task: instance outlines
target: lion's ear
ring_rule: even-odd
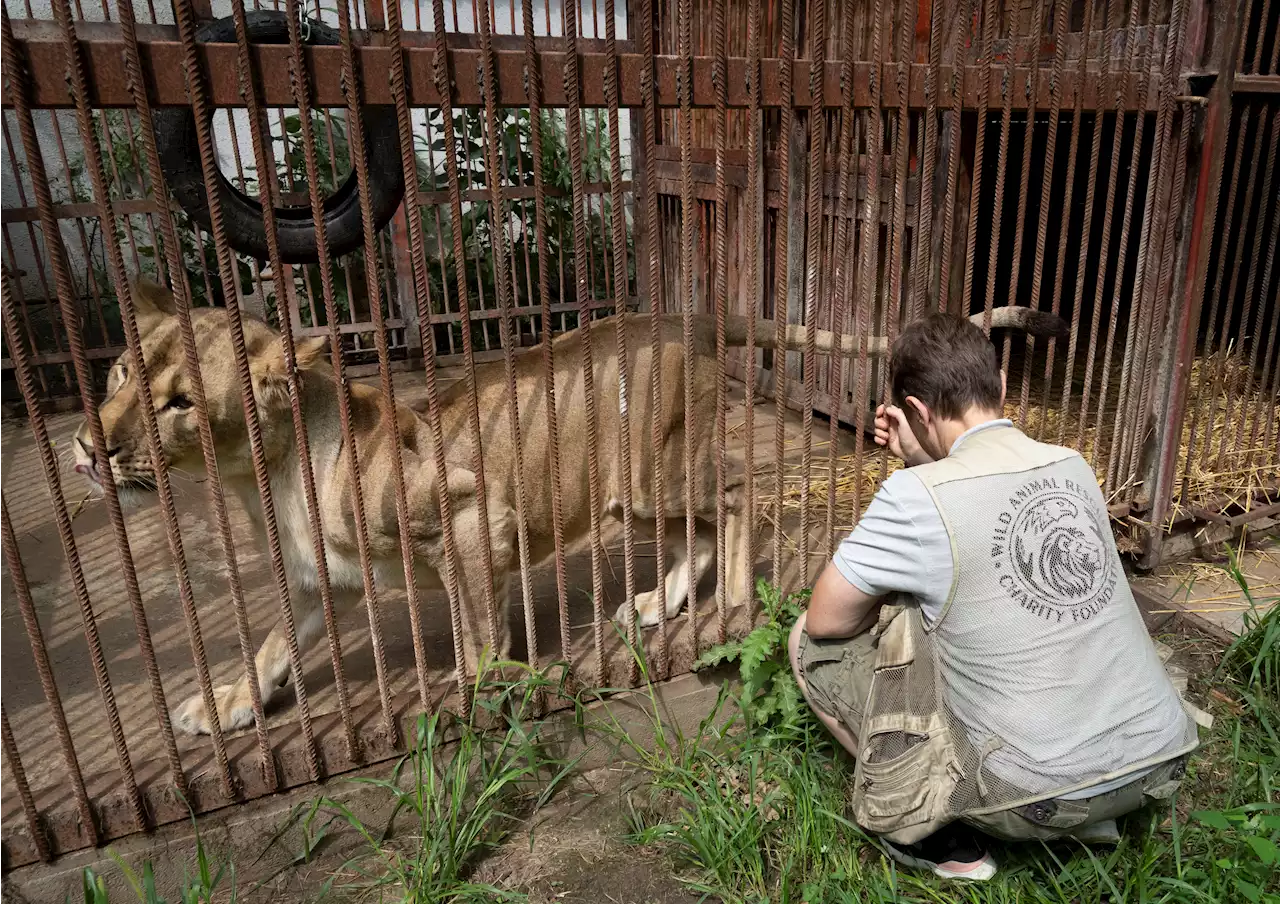
[[[271,340],[259,354],[253,356],[250,362],[251,372],[257,393],[265,401],[276,397],[287,398],[289,371],[283,340],[277,336]],[[323,355],[327,341],[326,336],[299,340],[294,347],[296,365],[300,373],[311,369]]]
[[[135,283],[132,293],[133,306],[139,331],[145,334],[170,317],[176,315],[176,305],[172,294],[165,288],[145,278],[141,278]]]
[[[323,358],[328,342],[328,336],[319,336],[301,340],[295,343],[295,362],[299,370],[309,370]]]

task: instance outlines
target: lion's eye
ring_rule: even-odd
[[[193,404],[187,397],[180,395],[176,395],[171,397],[164,407],[164,410],[186,410],[192,408]]]

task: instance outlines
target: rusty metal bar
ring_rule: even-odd
[[[814,396],[816,388],[816,339],[822,287],[821,269],[823,220],[823,164],[825,156],[825,117],[821,73],[825,64],[826,24],[826,0],[809,0],[808,17],[811,94],[815,101],[809,112],[809,147],[806,250],[803,321],[807,326],[805,343],[801,359],[803,388],[800,511],[798,546],[799,578],[804,587],[809,584],[810,485],[812,470]],[[782,359],[785,368],[785,353]]]
[[[1272,318],[1271,329],[1266,352],[1267,369],[1275,365],[1271,375],[1271,382],[1269,390],[1265,390],[1266,397],[1274,399],[1280,396],[1280,362],[1273,358],[1280,330],[1280,318]],[[1276,423],[1276,407],[1272,405],[1266,408],[1265,427],[1261,430],[1262,442],[1257,448],[1266,449],[1273,448],[1276,441],[1273,437],[1272,430]],[[1260,419],[1256,419],[1250,434],[1249,446],[1254,449],[1255,433],[1260,423]],[[1268,370],[1264,369],[1263,379],[1260,385],[1264,385]]]
[[[1096,195],[1098,166],[1104,122],[1101,112],[1095,114],[1088,172],[1088,183],[1075,284],[1075,298],[1072,317],[1072,333],[1069,347],[1061,407],[1061,419],[1058,444],[1065,445],[1069,409],[1076,363],[1078,323],[1084,295],[1084,279],[1092,229],[1093,211]],[[1086,355],[1086,374],[1082,394],[1087,397],[1097,343],[1101,312],[1101,305],[1094,306]],[[1102,35],[1102,70],[1105,81],[1109,70],[1113,23],[1117,15],[1117,0],[1110,0]],[[1084,446],[1085,424],[1083,413],[1079,420],[1080,432],[1076,440],[1077,448]],[[1080,121],[1077,116],[1076,125],[1078,130]],[[1101,281],[1102,275],[1094,277]]]
[[[84,22],[79,36],[95,107],[132,107],[133,101],[118,59],[123,50],[117,26]],[[184,106],[187,102],[181,78],[184,54],[178,30],[171,26],[145,26],[139,41],[145,76],[153,91],[153,106]],[[45,23],[23,19],[15,24],[17,45],[28,54],[33,88],[32,105],[43,108],[71,108],[59,52]],[[210,73],[208,102],[215,107],[245,107],[246,100],[238,91],[237,50],[234,44],[200,45],[197,59]],[[307,46],[304,57],[313,86],[313,104],[317,107],[340,107],[346,104],[341,73],[343,48],[336,46]],[[412,107],[433,107],[443,102],[432,72],[435,64],[432,41],[424,35],[413,35],[404,49],[408,98]],[[394,101],[384,74],[391,66],[390,47],[368,41],[357,29],[356,67],[361,83],[358,96],[363,105],[390,105]],[[267,107],[292,107],[291,89],[287,84],[291,55],[287,45],[254,45],[252,56],[263,81],[261,101]],[[481,51],[459,45],[460,35],[448,34],[446,42],[456,80],[452,90],[453,105],[478,107],[484,104],[477,69],[483,64]],[[766,108],[811,107],[813,98],[805,80],[784,88],[785,58],[762,59],[761,102]],[[580,75],[579,106],[607,107],[603,81],[608,58],[599,42],[582,41],[578,51]],[[519,49],[496,49],[497,105],[518,106],[528,102],[523,83],[524,51]],[[563,76],[566,55],[558,49],[537,51],[544,69],[544,107],[568,107],[569,93]],[[692,107],[711,109],[715,104],[714,57],[690,55]],[[676,75],[682,61],[669,54],[655,59],[655,85],[657,106],[676,109],[680,104]],[[626,51],[619,53],[620,106],[639,106],[644,102],[638,83],[644,55]],[[876,61],[857,61],[853,90],[857,106],[899,107],[901,101],[892,85],[882,92],[881,103],[871,103],[870,77],[880,72]],[[999,102],[998,86],[987,85],[983,67],[964,65],[957,71],[966,108],[976,106],[985,92],[987,102]],[[728,59],[728,107],[745,109],[750,103],[745,74],[749,61],[741,56]],[[928,64],[911,64],[909,108],[922,110],[928,107],[923,86]],[[840,107],[839,62],[827,62],[823,84],[827,107]],[[1092,69],[1081,86],[1089,106],[1105,103],[1107,93]],[[1249,76],[1244,84],[1272,90],[1270,76]],[[1022,84],[1029,76],[1029,67],[1016,66],[1012,82]],[[7,85],[0,93],[4,108],[13,105]],[[948,81],[957,67],[941,67],[939,77]],[[1025,100],[1015,100],[1015,109],[1025,108]],[[1150,76],[1128,76],[1134,83]]]
[[[941,312],[951,310],[950,283],[956,216],[956,200],[959,189],[958,182],[961,156],[962,124],[964,100],[962,87],[953,65],[948,83],[951,100],[948,146],[947,200],[944,216],[939,271],[938,308]],[[962,61],[966,52],[966,41],[971,32],[972,16],[970,0],[959,0],[959,16],[962,26],[956,29],[955,61]]]
[[[678,0],[678,48],[681,64],[678,92],[680,96],[678,135],[680,146],[681,184],[681,302],[683,341],[683,373],[684,441],[686,557],[688,576],[685,598],[693,647],[696,654],[699,640],[697,603],[697,557],[695,503],[700,475],[695,468],[693,404],[693,310],[695,302],[693,273],[695,232],[695,203],[692,196],[691,153],[693,128],[691,83],[693,47],[692,41],[693,13],[690,0]]]
[[[1114,120],[1103,209],[1101,256],[1095,276],[1093,321],[1091,327],[1091,340],[1087,351],[1083,389],[1080,400],[1078,450],[1084,453],[1092,395],[1092,379],[1096,358],[1103,305],[1103,296],[1111,250],[1110,238],[1114,214],[1120,151],[1123,139],[1122,84],[1117,82]],[[1105,381],[1109,371],[1118,318],[1118,304],[1113,303],[1110,307],[1103,357],[1102,375]],[[1130,28],[1120,68],[1132,68],[1137,35]],[[1102,445],[1100,438],[1095,440],[1091,463],[1098,465]],[[1137,4],[1130,4],[1130,24],[1136,24]],[[1098,111],[1097,135],[1101,135],[1101,122],[1105,113]],[[1115,27],[1110,15],[1108,25]],[[1086,240],[1081,248],[1089,246]]]
[[[309,437],[302,409],[294,331],[291,315],[281,310],[279,320],[289,386],[290,406],[314,556],[339,709],[348,756],[351,762],[359,762],[360,753],[350,712],[349,696],[343,671],[332,584],[329,573]],[[240,55],[249,83],[246,87],[246,97],[249,107],[250,136],[256,165],[267,240],[269,261],[278,299],[288,299],[293,286],[293,275],[280,259],[273,204],[276,168],[269,139],[264,141],[261,129],[267,114],[258,100],[255,74],[249,52],[248,34],[241,0],[233,0],[232,9]],[[281,607],[291,667],[299,693],[304,691],[301,682],[301,655],[292,606]],[[310,114],[300,109],[299,122],[311,128]],[[342,356],[339,343],[330,352],[336,359]],[[334,142],[330,133],[329,146],[331,156]],[[311,150],[310,145],[304,144],[304,154]],[[309,182],[315,177],[309,172]]]
[[[857,145],[856,110],[847,102],[841,113],[841,124],[837,149],[837,167],[838,201],[835,208],[834,264],[832,274],[832,332],[839,336],[844,333],[853,301],[852,268],[847,267],[856,235],[856,201],[850,202],[851,181],[856,196]],[[829,487],[827,495],[826,528],[827,539],[826,556],[828,560],[834,555],[836,544],[835,510],[837,471],[837,450],[839,431],[839,407],[844,398],[843,356],[831,356],[829,374],[832,393],[839,401],[830,413],[829,422],[827,463]],[[855,19],[850,10],[845,10],[841,49],[845,77],[852,78],[856,36]],[[936,145],[935,119],[929,118],[930,133]],[[927,222],[929,218],[922,203],[920,222]],[[866,406],[860,397],[856,401],[859,411]],[[937,29],[932,28],[931,41],[938,38]],[[926,152],[926,168],[933,152]],[[920,258],[917,254],[917,265],[925,267]],[[929,185],[927,176],[922,186]],[[936,107],[931,116],[936,116]]]
[[[935,166],[939,163],[938,134],[942,127],[938,103],[938,84],[944,38],[942,33],[943,17],[931,5],[928,12],[930,20],[928,55],[928,67],[925,73],[924,90],[926,101],[926,109],[921,122],[921,143],[923,147],[914,260],[912,266],[912,283],[909,319],[913,321],[924,315],[931,286],[932,223],[934,212],[933,186]],[[852,57],[857,53],[850,38],[844,48],[845,71],[842,75],[842,85],[852,78]],[[840,364],[837,357],[831,361],[838,375]],[[852,12],[846,12],[846,18],[852,19]],[[953,22],[951,26],[958,31],[957,23]],[[836,253],[841,254],[838,243]]]
[[[725,160],[727,136],[727,87],[726,75],[728,48],[725,19],[727,3],[715,3],[713,29],[716,60],[715,86],[717,90],[715,117],[715,142],[716,164],[714,306],[715,310],[717,374],[715,444],[717,588],[716,593],[716,643],[723,644],[727,638],[728,577],[726,547],[726,529],[727,507],[725,498],[727,442],[727,368],[726,333],[728,294],[727,228],[728,206]],[[613,20],[613,0],[607,0],[607,15],[611,28]]]
[[[578,15],[575,2],[564,6],[565,39],[564,76],[568,99],[566,127],[573,193],[573,227],[574,271],[577,299],[580,307],[579,324],[582,346],[581,356],[588,446],[588,494],[589,500],[593,620],[597,685],[603,685],[605,676],[603,586],[601,567],[602,548],[600,523],[599,442],[597,430],[598,420],[591,328],[591,314],[587,304],[591,294],[585,264],[587,260],[587,228],[583,192],[582,116],[580,106],[580,62],[577,46],[579,35]]]
[[[906,235],[906,188],[911,138],[910,115],[907,105],[902,102],[899,107],[894,138],[894,190],[888,260],[888,299],[885,316],[885,334],[891,347],[898,334],[902,300],[902,273]],[[899,29],[900,36],[896,72],[896,85],[900,98],[906,97],[910,68],[912,31],[908,26],[905,3]],[[880,476],[881,482],[888,477],[889,453],[887,445],[881,448]],[[890,398],[887,361],[881,368],[883,398]],[[873,162],[873,176],[878,179],[881,175],[880,160]],[[890,39],[893,33],[893,24],[891,19],[889,31]]]
[[[984,330],[989,333],[991,313],[994,302],[995,279],[1005,207],[1005,188],[1007,176],[1009,135],[1012,129],[1012,93],[1010,79],[1015,54],[1008,52],[1005,56],[1005,64],[1001,82],[1001,117],[999,123],[992,231],[988,256],[984,305]],[[1007,370],[1010,347],[1010,338],[1006,336],[1003,346],[1003,367]],[[986,131],[986,118],[980,116],[979,129]],[[972,209],[976,210],[981,197],[975,197]],[[1011,40],[1013,25],[1011,21]]]
[[[1222,342],[1224,346],[1219,364],[1223,382],[1219,385],[1215,379],[1216,390],[1211,400],[1211,417],[1206,429],[1212,433],[1218,404],[1221,398],[1225,417],[1224,428],[1219,434],[1216,462],[1220,464],[1226,453],[1233,403],[1232,382],[1225,379],[1231,352],[1227,340],[1233,313],[1236,309],[1237,290],[1241,273],[1246,265],[1242,247],[1233,267],[1225,301]],[[1267,124],[1264,117],[1260,116],[1256,133],[1249,150],[1253,156],[1246,181],[1243,204],[1240,209],[1239,240],[1242,244],[1248,235],[1254,209],[1254,196],[1259,174],[1264,164],[1263,149]],[[1240,336],[1246,335],[1253,299],[1246,295],[1241,320]],[[1242,125],[1237,153],[1242,153],[1242,147],[1246,140],[1247,129]],[[1253,272],[1258,264],[1255,256],[1248,261],[1249,272]],[[1226,216],[1234,219],[1235,209],[1228,207]],[[1232,345],[1237,341],[1234,335],[1230,340]],[[1209,444],[1206,440],[1206,453]]]
[[[966,245],[961,312],[966,315],[971,309],[976,250],[977,218],[981,200],[989,100],[991,86],[993,52],[992,47],[996,13],[995,0],[986,0],[982,14],[981,31],[981,54],[984,90],[980,94],[977,110],[974,161],[971,170],[971,188],[966,233]],[[989,332],[989,310],[984,319],[984,330]]]
[[[479,525],[489,525],[485,470],[481,445],[481,430],[476,387],[475,364],[470,315],[470,297],[465,270],[467,258],[462,233],[462,212],[457,161],[452,149],[456,148],[451,87],[461,71],[452,67],[446,41],[443,0],[433,0],[432,6],[435,35],[436,86],[441,98],[442,125],[447,153],[444,153],[450,198],[451,231],[459,308],[462,315],[462,335],[471,447],[472,470],[474,475]],[[484,590],[483,595],[490,647],[497,648],[498,628],[496,621],[492,544],[488,529],[480,529],[480,553],[483,558]],[[474,610],[473,592],[463,596],[463,617],[471,619],[470,632],[479,632],[480,626]],[[473,575],[465,575],[468,591],[472,590]]]
[[[538,252],[538,291],[541,302],[548,455],[551,486],[551,509],[558,608],[562,657],[567,660],[570,656],[570,643],[564,550],[561,478],[555,388],[555,373],[549,276],[549,255],[546,237],[545,189],[541,165],[537,163],[533,168],[536,237]],[[532,0],[522,0],[522,10],[531,129],[531,148],[533,161],[542,161],[541,107],[542,85],[542,68],[535,49]],[[530,628],[529,644],[533,644],[535,639]],[[532,652],[529,660],[537,665]]]
[[[645,174],[644,221],[647,235],[649,305],[650,371],[650,419],[652,486],[651,494],[654,513],[654,552],[656,563],[656,583],[653,593],[659,613],[657,656],[659,660],[659,676],[669,676],[670,663],[666,587],[666,539],[665,460],[659,450],[664,449],[665,427],[661,413],[664,409],[661,369],[663,350],[659,316],[664,310],[660,254],[661,216],[659,212],[657,186],[651,175]],[[655,166],[658,119],[654,92],[655,58],[653,8],[651,0],[642,0],[639,19],[640,43],[643,52],[644,68],[640,75],[644,100],[641,119],[644,145],[644,159],[649,166]]]
[[[50,660],[6,502],[0,496],[0,513],[4,554],[39,679],[59,743],[65,769],[78,810],[79,826],[83,828],[83,840],[90,845],[97,845],[101,839],[96,815],[88,795]]]
[[[216,704],[196,614],[195,603],[167,468],[162,451],[156,411],[123,257],[110,211],[104,204],[99,210],[102,232],[131,358],[153,474],[161,504],[169,546],[206,710],[216,713]],[[57,0],[52,7],[63,28],[80,137],[94,197],[104,201],[110,195],[89,105],[88,89],[77,50],[74,26],[67,0]],[[186,794],[187,789],[159,676],[139,592],[135,615],[144,659],[157,708],[162,711],[161,730],[179,790]],[[235,796],[235,786],[221,733],[210,718],[218,769],[228,798]],[[110,446],[95,433],[95,456]],[[131,561],[126,566],[126,583],[133,565]]]
[[[1064,91],[1062,79],[1065,62],[1065,38],[1070,8],[1064,0],[1055,0],[1053,41],[1054,57],[1049,81],[1051,98],[1044,166],[1033,263],[1031,308],[1040,309],[1048,231],[1048,221],[1059,133],[1062,125],[1061,110]],[[1024,375],[1019,406],[1019,423],[1025,423],[1030,399],[1030,382],[1034,339],[1028,337]],[[1073,141],[1066,182],[1067,201],[1064,206],[1066,214],[1060,227],[1064,241],[1069,220],[1075,144]],[[1057,342],[1056,338],[1050,337],[1046,348],[1045,391],[1049,391]],[[1058,254],[1058,275],[1051,303],[1052,314],[1060,314],[1060,285],[1063,254]],[[1078,117],[1072,124],[1073,133],[1078,133]],[[1045,428],[1042,423],[1039,438],[1043,439]],[[1033,129],[1028,136],[1028,143],[1033,139]],[[1041,409],[1048,411],[1047,400]]]
[[[486,182],[490,192],[489,207],[495,275],[495,289],[502,312],[499,325],[508,395],[508,409],[514,467],[517,550],[527,637],[531,645],[528,654],[530,662],[537,662],[536,628],[533,617],[527,518],[527,496],[524,483],[524,456],[521,437],[517,382],[513,355],[512,312],[516,291],[508,266],[512,251],[507,245],[509,234],[502,224],[508,220],[500,188],[502,170],[498,157],[500,134],[494,99],[495,72],[490,13],[487,2],[482,0],[479,21],[485,70],[485,119],[488,134],[484,144],[486,159]],[[499,591],[502,596],[500,637],[506,638],[509,632],[508,591],[510,562],[497,562],[502,571]],[[623,489],[628,518],[625,527],[630,540],[630,480]],[[628,565],[630,593],[634,595],[634,576],[629,547]],[[621,318],[619,324],[620,345],[625,332]],[[494,654],[505,657],[507,651],[499,648]],[[617,141],[616,134],[613,138],[615,161]],[[625,360],[625,346],[619,360]],[[626,440],[629,463],[629,435]],[[625,275],[625,259],[621,264]],[[541,166],[540,158],[534,165]],[[616,175],[620,183],[620,170]]]
[[[392,479],[397,529],[411,625],[420,703],[425,710],[431,708],[425,659],[420,630],[420,608],[412,546],[409,540],[410,515],[405,482],[399,413],[391,380],[385,318],[382,309],[378,262],[378,246],[370,199],[369,179],[361,105],[356,99],[355,89],[348,92],[347,123],[350,156],[356,173],[361,207],[366,287],[371,294],[369,304],[380,374],[380,414],[392,460]],[[384,727],[394,747],[399,741],[399,730],[391,703],[378,599],[373,587],[372,562],[361,562],[367,573],[366,604]],[[346,83],[353,88],[358,83],[355,68],[352,22],[347,0],[338,0],[337,9]],[[358,458],[353,447],[350,460],[354,466]]]
[[[776,156],[779,176],[779,197],[783,199],[784,207],[776,217],[775,240],[775,294],[773,315],[775,322],[775,350],[773,364],[775,415],[775,458],[774,497],[777,503],[772,569],[773,582],[783,594],[788,590],[782,583],[782,555],[784,540],[781,503],[784,482],[786,379],[785,330],[788,317],[788,275],[789,213],[785,208],[790,188],[790,144],[794,113],[790,105],[781,107],[780,116],[779,142]],[[795,51],[795,0],[783,0],[780,20],[782,76],[785,95],[790,96],[792,92],[793,59]],[[883,0],[876,0],[878,9]],[[876,77],[872,87],[880,81]]]
[[[1250,261],[1250,269],[1245,288],[1245,303],[1241,318],[1242,334],[1252,337],[1248,367],[1245,371],[1245,383],[1240,395],[1240,419],[1236,429],[1234,449],[1242,450],[1249,400],[1252,394],[1254,372],[1256,368],[1262,327],[1261,318],[1267,309],[1265,295],[1255,293],[1260,260],[1263,256],[1261,243],[1264,233],[1271,237],[1267,258],[1274,259],[1276,239],[1276,222],[1268,229],[1269,210],[1273,215],[1278,205],[1267,203],[1266,199],[1276,200],[1272,190],[1280,142],[1280,107],[1272,111],[1270,149],[1263,167],[1262,200],[1254,233],[1254,241]],[[1228,391],[1225,425],[1228,429],[1235,418],[1233,405]],[[1260,161],[1263,142],[1264,128],[1260,122],[1257,141]],[[1250,310],[1257,300],[1252,329],[1248,329]],[[1224,429],[1222,440],[1223,447],[1228,430]]]
[[[1113,417],[1113,442],[1104,449],[1104,421],[1114,346],[1119,323],[1119,300],[1113,298],[1100,382],[1094,454],[1095,466],[1099,472],[1107,475],[1107,488],[1113,494],[1116,490],[1112,465],[1118,462],[1117,445],[1122,417]],[[1137,114],[1133,144],[1128,172],[1128,183],[1123,189],[1125,200],[1121,223],[1121,235],[1117,256],[1115,281],[1112,294],[1117,296],[1123,283],[1132,226],[1133,203],[1138,189],[1138,175],[1146,116]],[[1131,383],[1135,340],[1150,328],[1149,305],[1143,304],[1141,270],[1135,276],[1135,285],[1132,296],[1138,307],[1136,322],[1131,308],[1120,377],[1118,413],[1125,409],[1125,393]],[[1130,36],[1126,53],[1126,68],[1133,69],[1137,23],[1137,5],[1132,3],[1128,31]],[[1117,166],[1123,138],[1123,114],[1118,111],[1123,102],[1122,96],[1117,102],[1116,127],[1112,156],[1112,169]],[[1137,48],[1139,69],[1146,69],[1147,49],[1144,42]],[[1110,232],[1110,221],[1104,217],[1104,266],[1106,261]],[[1099,278],[1094,304],[1100,304],[1104,281],[1105,272]],[[1158,168],[1153,161],[1149,168],[1149,180]],[[1110,214],[1113,204],[1109,194],[1105,211]],[[1143,204],[1149,209],[1152,195],[1149,191]],[[1082,410],[1082,422],[1086,419]]]
[[[210,127],[211,119],[203,75],[200,70],[195,33],[194,12],[188,1],[175,3],[175,14],[182,36],[188,76],[187,81],[195,122],[205,189],[208,200],[219,277],[222,285],[243,410],[246,418],[254,474],[262,509],[272,571],[288,632],[292,636],[290,592],[277,523],[256,401],[254,395],[240,309],[235,262],[226,240],[216,179],[218,164]],[[321,772],[310,712],[298,659],[290,655],[303,738],[312,777],[318,779]],[[247,67],[237,66],[239,76],[247,76]],[[258,676],[249,673],[248,680],[255,684]],[[296,643],[290,642],[291,655],[296,649]],[[276,780],[273,773],[267,781]]]
[[[393,51],[390,81],[396,106],[405,191],[404,203],[410,240],[410,251],[427,398],[427,420],[432,442],[432,455],[441,526],[445,569],[441,576],[448,595],[459,698],[463,707],[471,705],[466,695],[467,683],[459,570],[452,505],[449,495],[437,375],[436,342],[432,325],[429,272],[422,223],[417,163],[413,141],[413,124],[405,87],[402,11],[399,4],[392,3],[388,5],[388,41]],[[415,645],[420,641],[419,626],[414,624]],[[442,283],[447,292],[447,274],[443,274]]]
[[[1026,87],[1031,97],[1025,117],[1024,143],[1015,220],[1015,233],[1010,282],[1007,303],[1014,306],[1017,302],[1023,251],[1031,165],[1039,82],[1041,69],[1039,55],[1044,35],[1045,0],[1034,4],[1032,29],[1035,51],[1031,80]],[[1025,354],[1022,369],[1023,383],[1019,406],[1024,409],[1030,386],[1031,363],[1035,345],[1029,333],[1024,342]],[[1012,340],[1012,335],[1006,335],[1003,345],[1003,368],[1008,374]],[[1042,181],[1047,184],[1052,182],[1052,160],[1042,175]],[[1050,132],[1056,131],[1056,119],[1051,117]],[[988,278],[994,280],[994,272]]]
[[[2,737],[4,756],[7,762],[19,796],[31,839],[41,859],[50,862],[53,858],[48,837],[43,827],[19,754],[6,711],[0,703],[0,733]]]
[[[1132,477],[1138,467],[1137,454],[1147,423],[1146,399],[1152,372],[1152,361],[1158,336],[1163,337],[1166,294],[1156,291],[1158,275],[1163,269],[1167,212],[1176,202],[1177,195],[1171,193],[1167,202],[1162,200],[1167,177],[1173,120],[1176,113],[1174,101],[1184,28],[1184,1],[1176,0],[1171,7],[1169,36],[1162,65],[1163,77],[1152,154],[1153,162],[1149,172],[1146,205],[1137,258],[1134,296],[1144,310],[1151,309],[1145,324],[1141,325],[1135,338],[1137,358],[1128,374],[1139,373],[1137,387],[1132,385],[1132,377],[1121,379],[1119,408],[1123,413],[1116,423],[1112,443],[1114,451],[1121,420],[1129,426],[1107,480],[1114,487],[1119,480],[1134,489]],[[1155,278],[1148,278],[1148,270],[1156,270]],[[1155,255],[1149,252],[1154,241]]]
[[[1263,356],[1264,368],[1258,383],[1265,393],[1272,366],[1280,373],[1280,362],[1273,358],[1278,334],[1280,330],[1280,317],[1272,316],[1271,321],[1271,328],[1266,350]],[[1272,286],[1272,278],[1276,256],[1277,242],[1271,241],[1268,246],[1259,294],[1262,301],[1259,311],[1265,310],[1267,298],[1276,298]],[[1267,418],[1268,426],[1263,432],[1264,441],[1261,447],[1255,446],[1261,419],[1255,418],[1246,448],[1272,448],[1269,442],[1270,421],[1274,416],[1274,406],[1268,408]],[[1276,388],[1272,386],[1270,396],[1276,395]],[[1272,128],[1280,131],[1280,123],[1276,123]],[[1279,36],[1276,43],[1280,43]]]
[[[92,379],[85,356],[79,313],[75,306],[76,295],[61,234],[51,216],[52,200],[43,156],[27,99],[30,95],[26,71],[14,41],[7,9],[3,11],[3,55],[7,64],[5,81],[13,86],[20,132],[38,205],[43,212],[42,228],[53,267],[63,324],[68,334],[82,406],[97,449],[106,449],[101,422],[92,395]],[[46,473],[68,565],[76,579],[77,591],[95,665],[95,673],[104,696],[127,795],[138,829],[145,829],[148,821],[131,764],[97,634],[92,625],[93,613],[77,555],[57,472],[31,379],[24,362],[18,366],[20,382],[42,456],[47,454]],[[145,626],[145,616],[114,482],[109,467],[104,469],[102,480],[128,596],[138,629]],[[147,631],[139,630],[139,642],[149,675],[156,675],[151,690],[160,689],[161,697],[152,699],[162,726],[167,724],[168,715],[154,667],[154,654]],[[16,331],[9,330],[10,351],[17,365],[25,352]],[[4,296],[6,324],[15,323],[16,314],[7,291]],[[170,762],[177,765],[175,780],[181,781],[181,766],[175,747],[171,747]]]
[[[1174,316],[1173,348],[1164,368],[1163,382],[1167,384],[1167,400],[1157,426],[1157,453],[1147,478],[1151,491],[1151,511],[1147,520],[1151,527],[1142,561],[1143,567],[1152,567],[1160,561],[1165,533],[1164,526],[1172,501],[1172,488],[1181,438],[1191,361],[1195,353],[1197,332],[1217,214],[1227,128],[1229,122],[1234,71],[1230,66],[1222,68],[1210,91],[1200,143],[1195,192],[1187,211],[1189,226],[1182,291]],[[1238,30],[1236,4],[1222,4],[1214,8],[1216,32],[1222,47],[1233,48]]]
[[[880,218],[880,192],[883,169],[883,125],[878,108],[865,115],[866,143],[868,163],[866,206],[863,220],[862,255],[859,262],[864,303],[855,307],[862,309],[862,317],[854,329],[860,335],[866,335],[868,326],[874,327],[878,278]],[[856,400],[858,417],[855,445],[855,498],[861,500],[864,476],[863,466],[866,398],[870,391],[870,373],[868,367],[866,343],[860,343],[858,367],[859,383]],[[884,17],[884,0],[875,0],[872,16],[871,56],[878,62],[882,57],[882,29]],[[873,96],[878,96],[881,81],[878,77],[872,87]],[[887,384],[887,370],[881,365],[881,385]],[[777,495],[781,499],[781,486]]]
[[[1214,280],[1208,313],[1208,325],[1204,339],[1204,351],[1213,356],[1213,336],[1219,320],[1219,310],[1222,300],[1222,291],[1228,278],[1228,266],[1225,261],[1225,251],[1232,247],[1230,241],[1235,203],[1235,192],[1240,182],[1239,174],[1244,162],[1244,134],[1248,126],[1249,109],[1246,105],[1235,125],[1235,155],[1228,170],[1226,200],[1226,222],[1221,224],[1221,247],[1225,249],[1219,253],[1221,275]],[[1208,465],[1208,451],[1212,442],[1213,420],[1217,414],[1217,402],[1221,389],[1221,379],[1225,372],[1226,326],[1224,322],[1219,354],[1213,365],[1212,386],[1203,446],[1198,449],[1202,467]],[[1192,466],[1196,460],[1197,444],[1206,380],[1201,379],[1196,390],[1196,398],[1190,419],[1187,458],[1183,471],[1183,494],[1187,493]],[[1227,303],[1224,316],[1230,316],[1231,302]]]
[[[185,368],[197,421],[208,478],[210,496],[214,509],[228,576],[228,583],[237,620],[237,630],[247,674],[254,677],[253,658],[238,565],[216,459],[190,314],[190,294],[181,260],[181,251],[170,204],[166,202],[158,206],[176,304],[184,352]],[[160,164],[155,141],[152,113],[141,76],[132,0],[122,0],[119,6],[121,27],[125,40],[125,62],[132,75],[141,134],[153,187],[162,185]],[[270,787],[275,775],[268,736],[255,677],[251,688],[261,772]],[[200,681],[203,697],[208,679],[199,624],[192,609],[187,616],[188,631],[198,671],[205,669]],[[215,708],[210,724],[220,732]]]
[[[760,67],[762,36],[762,0],[748,0],[748,42],[751,59],[748,75],[751,103],[747,123],[748,182],[742,207],[748,212],[746,230],[751,249],[747,257],[749,284],[745,357],[744,468],[744,509],[741,515],[744,521],[748,554],[742,566],[746,571],[746,584],[753,599],[744,602],[748,607],[748,615],[753,621],[756,614],[754,578],[754,557],[756,548],[755,497],[755,421],[754,403],[757,379],[757,319],[763,308],[761,273],[764,267],[764,233],[766,228],[763,174],[761,163],[763,136],[763,116],[760,103]],[[645,9],[649,8],[650,0],[644,0]]]
[[[1158,322],[1167,324],[1171,303],[1174,263],[1178,253],[1177,231],[1180,224],[1173,212],[1173,205],[1185,206],[1185,191],[1192,116],[1183,108],[1177,149],[1174,158],[1176,162],[1170,198],[1170,206],[1156,291],[1161,307],[1161,315]],[[1139,407],[1144,419],[1144,442],[1139,442],[1136,435],[1133,445],[1131,471],[1136,472],[1144,463],[1143,455],[1146,449],[1145,437],[1147,426],[1158,414],[1149,406],[1155,383],[1155,366],[1164,356],[1166,327],[1159,335],[1151,335],[1151,346],[1144,371],[1144,381]],[[1142,490],[1144,504],[1148,500],[1146,486]]]

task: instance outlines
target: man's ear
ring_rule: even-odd
[[[1003,410],[1007,395],[1007,372],[1002,369],[1001,372],[1001,384],[1002,386],[1000,402],[1000,409]]]
[[[176,306],[173,296],[167,289],[148,279],[140,278],[134,285],[131,293],[133,308],[139,331],[144,334],[154,329],[167,318],[176,315]]]
[[[915,417],[923,426],[928,427],[932,420],[932,414],[924,403],[916,397],[912,396],[908,396],[905,401],[907,406],[911,409]]]

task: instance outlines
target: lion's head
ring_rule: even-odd
[[[164,288],[142,280],[133,288],[132,296],[163,459],[170,470],[180,474],[199,474],[204,468],[194,390],[186,371],[184,348],[173,296]],[[109,465],[114,484],[124,489],[153,490],[155,482],[143,412],[138,370],[131,352],[124,353],[109,371],[105,399],[98,409],[106,448],[95,450],[90,424],[83,419],[74,435],[75,470],[85,476],[100,491],[104,465]],[[252,472],[247,431],[227,312],[217,307],[192,310],[191,316],[209,422],[220,470],[228,476]],[[280,336],[263,322],[245,316],[243,324],[249,367],[265,445],[270,450],[288,442],[291,429],[286,359]],[[311,368],[322,355],[325,339],[298,341],[295,359],[301,372]]]

